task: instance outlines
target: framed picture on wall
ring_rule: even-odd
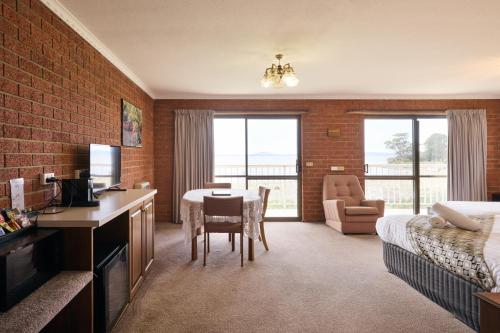
[[[122,99],[121,108],[122,106],[122,145],[130,147],[142,147],[142,111],[138,108],[130,103]]]

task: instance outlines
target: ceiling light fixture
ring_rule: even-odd
[[[282,66],[280,62],[283,57],[283,54],[276,54],[276,59],[278,59],[278,65],[273,64],[265,70],[264,76],[261,81],[261,86],[265,88],[272,87],[278,88],[279,87],[294,87],[298,85],[299,81],[295,74],[293,67],[288,63]]]

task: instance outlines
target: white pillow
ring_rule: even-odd
[[[435,203],[432,207],[433,211],[440,216],[444,218],[457,227],[468,230],[472,231],[476,231],[481,229],[481,224],[458,212],[440,203]]]

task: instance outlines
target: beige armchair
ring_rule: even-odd
[[[384,200],[365,200],[364,193],[357,177],[353,175],[325,175],[323,182],[323,203],[326,221],[327,225],[343,233],[376,233],[375,224],[378,218],[384,216]]]

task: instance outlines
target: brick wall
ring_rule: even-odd
[[[97,143],[119,145],[121,140],[120,99],[124,98],[143,110],[143,148],[122,148],[122,184],[127,187],[140,180],[154,181],[153,168],[153,100],[38,0],[0,1],[0,199],[0,207],[10,205],[8,198],[9,192],[8,179],[20,177],[25,178],[25,200],[27,206],[41,206],[50,195],[48,186],[42,187],[37,180],[41,172],[55,172],[57,177],[72,178],[74,170],[85,166],[89,143]]]
[[[348,115],[345,111],[349,109],[376,109],[385,110],[412,109],[416,110],[466,108],[486,108],[488,115],[488,193],[500,192],[500,100],[156,100],[155,105],[155,173],[156,185],[159,191],[157,211],[158,219],[170,221],[172,200],[173,144],[173,110],[179,108],[198,109],[233,110],[287,110],[308,109],[308,113],[302,116],[302,142],[303,186],[302,190],[303,206],[303,220],[308,221],[324,221],[322,203],[322,177],[329,172],[330,165],[345,165],[345,174],[355,174],[363,181],[363,151],[363,117],[359,115]],[[325,135],[328,127],[341,128],[341,138],[330,138]],[[314,161],[314,167],[305,167],[305,161]]]

